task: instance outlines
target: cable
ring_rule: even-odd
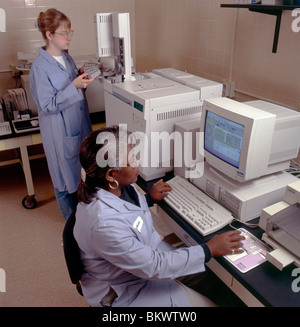
[[[257,224],[249,223],[244,222],[236,218],[232,218],[235,220],[233,221],[236,221],[250,228],[255,228],[259,226],[258,222]],[[231,225],[231,223],[229,223],[229,226],[234,229],[237,230],[239,229]]]

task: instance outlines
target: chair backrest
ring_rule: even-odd
[[[80,281],[84,270],[80,256],[80,251],[77,243],[74,237],[73,231],[76,219],[76,210],[74,210],[68,219],[65,225],[63,233],[63,246],[65,258],[68,270],[72,283],[77,285]]]

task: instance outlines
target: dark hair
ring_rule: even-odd
[[[84,175],[79,184],[78,191],[78,201],[88,204],[93,200],[95,194],[100,188],[107,189],[108,183],[105,176],[107,170],[112,169],[121,169],[115,166],[106,165],[102,167],[97,162],[97,152],[110,142],[101,143],[97,143],[97,139],[100,133],[112,133],[111,134],[117,142],[120,137],[120,133],[119,126],[112,126],[110,127],[102,128],[96,131],[90,133],[84,140],[81,145],[79,152],[79,157],[81,165],[84,171]],[[103,159],[108,160],[108,152],[106,152]],[[118,152],[115,146],[113,149],[117,156]],[[117,143],[111,142],[112,146],[118,145]],[[108,134],[101,134],[106,135]]]
[[[39,30],[42,34],[44,39],[47,40],[46,32],[48,31],[52,34],[54,34],[56,30],[59,26],[61,23],[65,23],[70,29],[71,27],[71,22],[69,18],[66,15],[59,11],[53,8],[51,8],[44,12],[40,12],[39,16],[37,20],[37,26]]]

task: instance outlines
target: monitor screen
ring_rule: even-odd
[[[240,182],[244,182],[283,170],[288,168],[290,160],[297,157],[300,141],[300,113],[277,105],[267,103],[259,100],[248,103],[242,103],[223,97],[224,98],[205,99],[203,105],[200,126],[200,132],[204,132],[204,141],[203,145],[205,161],[214,169],[231,178]]]
[[[241,124],[228,119],[210,111],[207,111],[206,114],[205,124],[204,141],[204,149],[229,164],[237,168],[241,167],[240,166],[240,158],[245,126]]]

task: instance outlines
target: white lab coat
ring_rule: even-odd
[[[74,236],[77,241],[81,251],[81,256],[85,271],[82,278],[82,287],[85,298],[91,306],[99,306],[102,299],[108,292],[111,286],[118,295],[112,306],[142,306],[147,307],[191,306],[178,284],[172,281],[178,277],[205,271],[205,256],[202,246],[196,246],[187,248],[175,249],[162,241],[160,236],[154,228],[151,214],[144,196],[138,195],[141,208],[119,198],[111,193],[101,189],[97,193],[93,202],[87,205],[80,203],[77,208]]]
[[[79,148],[83,140],[91,131],[91,126],[87,104],[83,91],[78,91],[72,82],[78,75],[78,71],[74,62],[71,56],[63,51],[63,55],[66,65],[66,69],[43,48],[39,48],[39,55],[32,65],[30,72],[30,86],[33,97],[38,107],[40,130],[49,170],[53,184],[60,192],[67,191],[70,193],[77,191],[80,175]]]

